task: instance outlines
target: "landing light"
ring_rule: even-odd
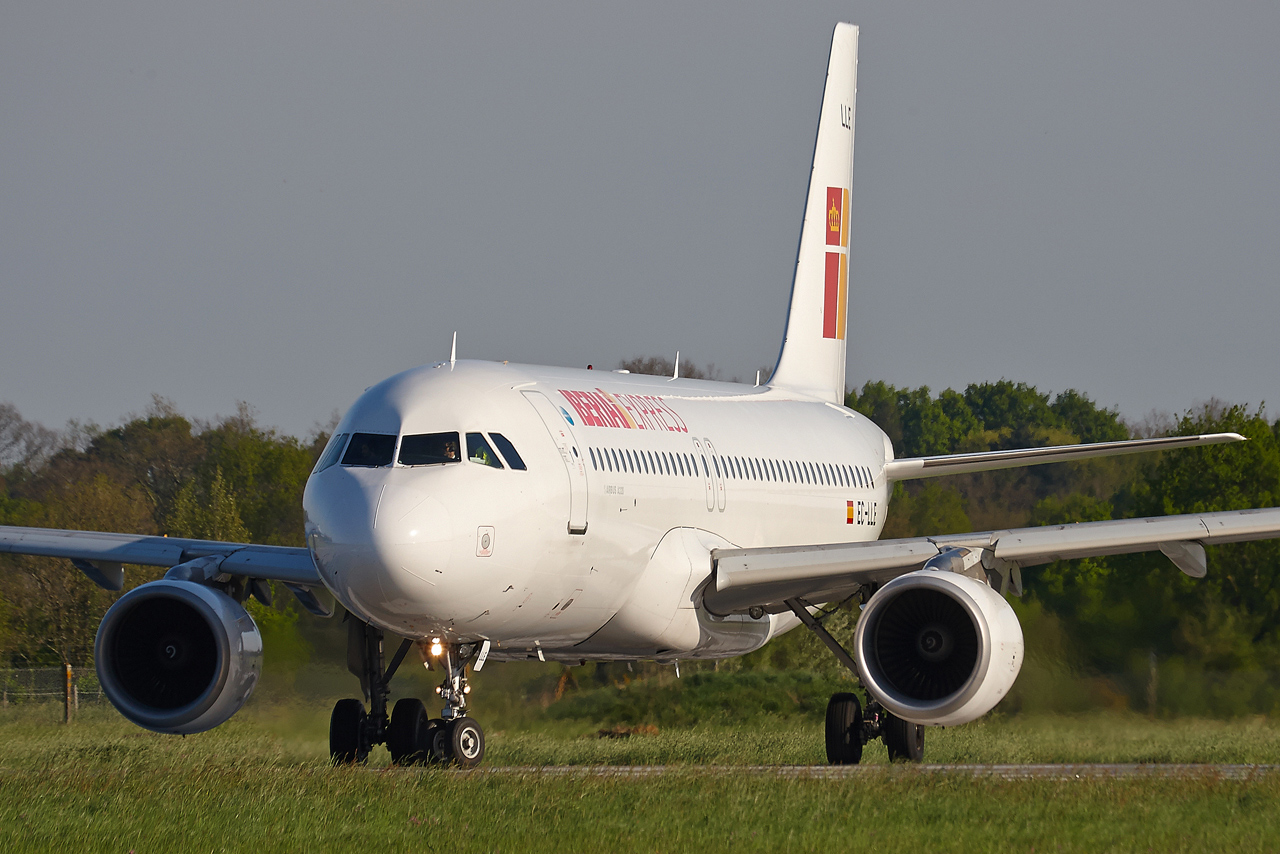
[[[443,653],[443,647],[441,643],[438,639],[433,639],[430,648],[430,655],[437,657]]]

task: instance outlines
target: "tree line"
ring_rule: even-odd
[[[1133,425],[1074,389],[1052,395],[1027,384],[1001,380],[942,392],[871,382],[849,393],[845,404],[873,419],[889,434],[899,457],[1123,439],[1133,436],[1235,431],[1251,439],[1246,443],[965,475],[895,485],[883,536],[900,537],[1035,525],[1280,505],[1280,421],[1270,421],[1263,409],[1212,402],[1172,419]],[[184,416],[159,397],[146,412],[109,428],[73,423],[60,432],[25,420],[13,406],[0,403],[0,524],[128,532],[303,546],[301,498],[305,482],[330,432],[320,427],[303,440],[260,425],[246,405],[231,416],[205,422]],[[1030,659],[1050,652],[1076,673],[1145,673],[1152,652],[1161,661],[1164,691],[1195,685],[1205,695],[1207,674],[1232,674],[1213,688],[1230,709],[1280,712],[1280,542],[1265,541],[1209,548],[1210,573],[1204,580],[1187,579],[1159,553],[1061,562],[1023,569],[1025,596],[1015,605],[1027,629]],[[7,556],[0,560],[0,659],[12,666],[90,665],[97,622],[118,594],[100,590],[64,560]],[[311,647],[337,651],[284,594],[269,608],[251,603],[265,636],[269,667],[305,660]],[[829,655],[805,632],[796,631],[726,668],[832,669]],[[634,371],[670,376],[670,361],[652,357],[622,363]],[[157,578],[163,570],[129,567],[126,587]],[[831,624],[848,630],[857,616],[852,609]],[[689,365],[686,375],[714,373]]]

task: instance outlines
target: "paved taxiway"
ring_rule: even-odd
[[[645,766],[507,766],[481,768],[464,773],[622,778],[644,778],[678,774],[710,774],[760,776],[772,776],[782,778],[841,779],[885,775],[949,775],[1012,780],[1027,779],[1195,778],[1200,779],[1247,780],[1280,772],[1280,765],[1220,764],[1055,764],[1009,765],[922,764],[916,765],[786,766],[669,765]]]

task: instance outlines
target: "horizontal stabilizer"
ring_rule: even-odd
[[[917,479],[1050,463],[1077,461],[1090,458],[1244,441],[1246,437],[1235,433],[1216,433],[1191,436],[1167,437],[1100,443],[1044,447],[897,459],[885,463],[885,476],[891,481]]]

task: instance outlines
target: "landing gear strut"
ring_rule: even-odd
[[[439,719],[430,719],[422,701],[412,697],[398,700],[388,716],[389,682],[414,642],[404,639],[387,667],[383,666],[383,632],[348,615],[348,669],[359,678],[365,701],[344,698],[335,705],[331,718],[330,749],[334,764],[364,763],[373,745],[386,744],[395,765],[450,763],[466,769],[480,764],[484,754],[484,734],[478,723],[466,715],[468,686],[466,665],[479,649],[477,644],[448,644],[434,638],[423,650],[429,667],[438,667],[444,671],[444,680],[436,691],[445,704]]]
[[[364,763],[373,745],[387,743],[391,721],[387,713],[389,682],[412,645],[412,641],[404,640],[384,671],[383,632],[347,614],[348,644],[347,661],[348,669],[359,678],[364,699],[369,705],[368,712],[360,699],[343,699],[336,704],[331,716],[330,735],[330,753],[335,764]]]
[[[484,734],[478,723],[467,715],[467,703],[470,690],[467,674],[467,664],[479,649],[479,644],[447,644],[433,639],[427,651],[430,659],[444,671],[443,683],[435,690],[445,704],[440,719],[434,722],[430,751],[432,760],[438,762],[451,762],[461,768],[475,767],[482,761],[484,753]]]
[[[864,707],[853,693],[837,693],[830,699],[827,709],[825,725],[826,750],[828,761],[832,765],[859,764],[865,743],[879,737],[884,741],[891,761],[920,762],[923,757],[924,726],[894,717],[869,697]],[[858,666],[852,657],[814,616],[810,614],[801,600],[793,598],[786,603],[802,622],[819,637],[845,666],[856,675]]]

